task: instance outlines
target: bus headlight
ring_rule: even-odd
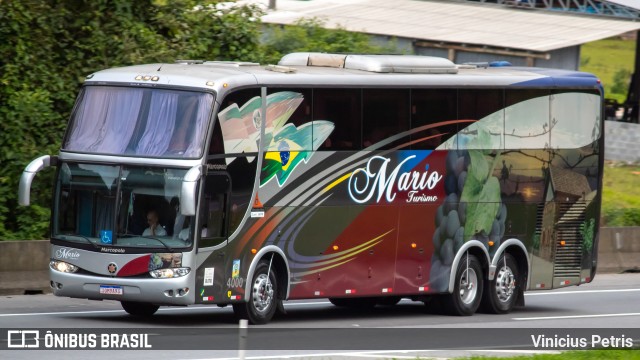
[[[154,270],[149,272],[153,278],[175,278],[185,276],[190,273],[190,268],[182,267],[180,268],[169,268]]]
[[[79,268],[76,266],[63,261],[52,260],[51,262],[50,260],[50,268],[57,271],[67,273],[76,273]]]

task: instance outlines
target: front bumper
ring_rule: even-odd
[[[96,276],[72,273],[64,273],[50,269],[49,271],[53,293],[57,296],[98,300],[110,300],[143,302],[161,305],[190,305],[195,303],[195,294],[193,272],[184,277],[164,279],[142,278],[125,278]],[[122,287],[122,295],[108,294],[100,294],[100,285],[117,286]]]

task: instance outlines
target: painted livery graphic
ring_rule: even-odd
[[[292,279],[291,297],[342,296],[346,288],[351,294],[370,295],[387,293],[447,292],[454,257],[464,244],[471,240],[480,240],[492,258],[503,241],[509,238],[523,239],[533,256],[548,258],[554,241],[550,236],[553,224],[574,223],[567,216],[579,217],[580,227],[567,227],[567,232],[580,232],[583,249],[590,249],[594,236],[592,223],[595,210],[589,206],[596,195],[598,154],[597,143],[600,120],[594,108],[599,103],[596,95],[576,93],[554,95],[556,99],[536,98],[518,103],[478,120],[449,120],[421,127],[368,146],[367,151],[315,152],[333,129],[331,121],[315,121],[296,127],[285,122],[302,100],[300,94],[289,92],[271,94],[268,104],[272,117],[267,117],[269,132],[259,192],[266,216],[247,221],[239,239],[234,239],[236,258],[248,253],[248,249],[274,245],[282,249],[288,260]],[[457,133],[437,132],[441,144],[436,151],[407,149],[415,142],[415,134],[457,123],[461,127]],[[532,118],[546,111],[556,116],[539,129],[531,129]],[[576,125],[573,119],[580,122],[581,131],[589,131],[592,141],[586,143],[570,129]],[[286,181],[302,159],[308,165],[298,170],[294,184]],[[539,224],[532,221],[535,211],[544,211],[548,219]],[[391,150],[379,150],[384,145],[401,139],[406,141]],[[571,109],[582,108],[582,113],[570,115],[560,104]],[[566,190],[566,181],[576,181],[580,184]],[[395,260],[395,271],[374,270],[388,267]],[[229,146],[248,148],[240,142],[230,142]],[[557,105],[552,112],[548,109],[552,100]],[[561,206],[575,211],[559,210]],[[579,271],[583,264],[574,264]],[[546,109],[539,106],[546,101]]]
[[[262,186],[275,177],[281,187],[301,161],[308,162],[313,154],[332,132],[335,125],[329,121],[315,120],[297,127],[287,121],[303,100],[302,94],[286,91],[282,91],[267,96],[267,121],[265,128],[264,150],[266,154],[263,171],[265,175],[261,182]],[[218,115],[224,139],[224,146],[226,154],[243,153],[257,153],[260,133],[261,117],[261,97],[254,97],[239,108],[235,103],[222,110]],[[233,162],[236,158],[226,157],[227,164]],[[249,157],[248,161],[253,161],[253,157]]]
[[[118,300],[127,314],[148,317],[164,306],[202,304],[233,305],[233,313],[255,325],[269,322],[285,300],[327,298],[333,305],[358,308],[397,304],[402,298],[425,302],[434,294],[441,295],[443,310],[456,315],[471,315],[478,310],[505,315],[522,302],[524,291],[557,288],[590,283],[596,271],[602,182],[604,134],[602,85],[591,74],[536,68],[471,68],[427,57],[348,55],[303,53],[284,56],[281,67],[258,68],[257,64],[189,61],[163,65],[157,86],[138,86],[122,78],[136,72],[136,83],[159,68],[152,64],[92,74],[77,99],[59,155],[40,155],[25,168],[19,182],[18,204],[29,205],[33,178],[42,168],[57,168],[52,201],[50,271],[52,290],[56,296]],[[84,142],[77,135],[98,127],[104,131]],[[390,73],[377,73],[376,66],[388,67]],[[127,136],[118,136],[123,125]]]

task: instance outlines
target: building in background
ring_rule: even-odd
[[[272,6],[261,20],[268,24],[290,25],[303,18],[318,18],[324,20],[324,26],[330,28],[342,27],[348,30],[371,34],[376,41],[384,41],[394,37],[399,48],[416,54],[443,57],[459,63],[505,60],[516,66],[530,66],[578,70],[580,63],[580,46],[585,43],[640,30],[640,22],[627,20],[636,20],[638,12],[619,4],[607,4],[608,13],[603,16],[583,16],[579,10],[589,8],[577,6],[581,3],[597,4],[615,2],[611,1],[522,0],[518,1],[497,0],[461,1],[383,0],[276,0],[242,0],[241,3],[262,3],[266,7]],[[626,20],[615,16],[612,9],[626,15]]]

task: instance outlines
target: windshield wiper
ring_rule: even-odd
[[[84,240],[90,244],[97,250],[101,249],[100,248],[99,245],[98,245],[92,241],[87,237],[83,235],[77,234],[72,234],[64,235],[66,234],[62,234],[56,237],[60,238],[59,239],[67,241],[68,239],[62,237],[76,237]]]
[[[175,251],[166,243],[158,238],[151,236],[149,236],[139,235],[139,237],[148,239],[152,239],[157,241],[161,243],[165,248],[171,252]]]

